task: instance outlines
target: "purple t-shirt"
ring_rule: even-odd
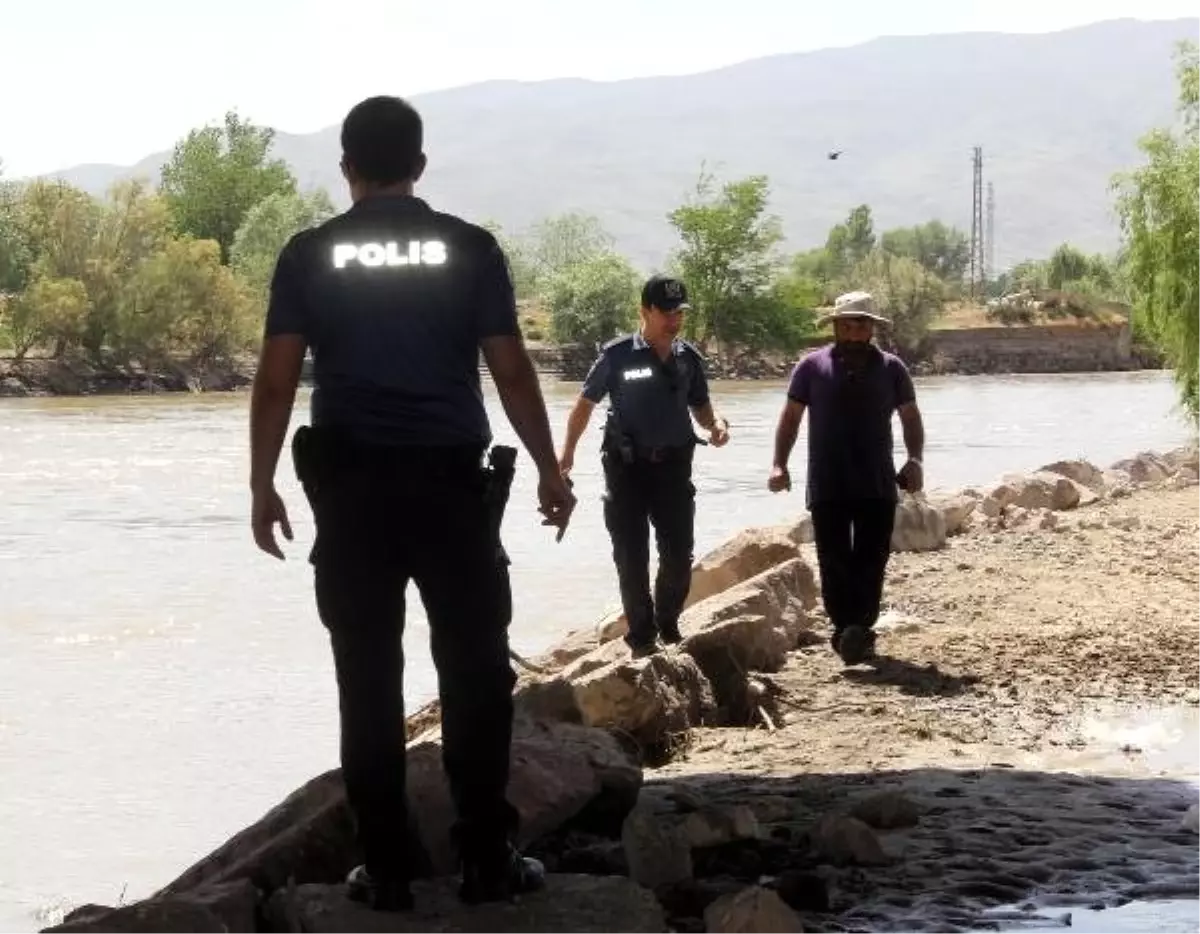
[[[806,355],[794,367],[787,390],[788,398],[805,406],[808,417],[808,460],[806,498],[808,506],[824,502],[863,499],[897,500],[896,470],[893,458],[892,416],[898,407],[915,401],[915,390],[909,371],[900,359],[871,345],[860,366],[851,367],[834,343]]]

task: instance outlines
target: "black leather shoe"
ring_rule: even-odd
[[[836,648],[844,663],[848,665],[855,665],[875,657],[875,634],[873,630],[862,626],[851,626],[843,630],[837,643]]]
[[[408,880],[377,880],[370,875],[365,866],[361,865],[351,871],[346,880],[347,895],[350,899],[365,904],[375,911],[394,912],[410,911],[415,907]]]
[[[682,634],[677,624],[673,625],[661,627],[659,631],[661,641],[666,645],[675,645],[680,644],[683,640]]]
[[[542,889],[545,885],[545,870],[541,861],[528,857],[524,857],[510,846],[504,854],[495,861],[464,860],[460,893],[461,900],[469,904],[494,901],[511,901],[514,897]]]

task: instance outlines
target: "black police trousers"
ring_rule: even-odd
[[[895,517],[896,503],[885,499],[857,499],[814,503],[811,512],[824,606],[836,633],[853,626],[873,627],[878,618]]]
[[[657,463],[642,459],[625,462],[617,450],[605,450],[601,456],[605,476],[604,519],[611,538],[622,603],[629,627],[626,642],[633,647],[653,643],[657,633],[676,627],[690,587],[694,540],[695,488],[691,480],[693,448],[681,448]],[[658,568],[653,599],[650,592],[649,573],[649,524],[655,528],[658,557]]]
[[[415,582],[427,613],[442,712],[443,763],[458,818],[452,833],[463,859],[487,860],[500,853],[517,830],[517,814],[507,801],[515,676],[508,661],[511,590],[485,504],[486,478],[479,449],[364,449],[320,479],[311,498],[317,528],[312,561],[318,612],[331,637],[339,695],[343,778],[368,872],[375,878],[409,878],[422,873],[415,854],[424,852],[410,835],[407,809],[402,639],[407,583]]]

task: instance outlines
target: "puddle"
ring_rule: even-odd
[[[1000,931],[1024,934],[1062,934],[1069,931],[1075,934],[1124,934],[1131,931],[1140,934],[1189,934],[1200,931],[1200,901],[1178,899],[1152,902],[1133,902],[1120,907],[1101,910],[1085,909],[1072,909],[1068,912],[1043,909],[1033,918],[1027,921],[1008,920],[1016,912],[1012,909],[989,913],[1003,916],[1005,920],[998,920]]]
[[[1082,742],[1072,748],[1057,746],[1024,758],[1024,764],[1052,771],[1075,771],[1113,776],[1174,778],[1200,785],[1200,709],[1192,706],[1175,706],[1163,708],[1151,708],[1095,710],[1072,721],[1069,726],[1070,735]]]

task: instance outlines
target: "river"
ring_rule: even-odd
[[[255,551],[248,528],[246,395],[0,400],[0,841],[0,931],[30,930],[56,905],[142,898],[273,805],[302,782],[337,763],[336,698],[326,637],[314,614],[306,554],[312,538],[311,518],[285,458],[280,485],[297,533],[282,564]],[[1174,412],[1174,388],[1164,372],[1099,375],[929,378],[917,382],[927,427],[926,482],[934,490],[985,482],[1008,470],[1031,469],[1060,457],[1084,456],[1102,465],[1140,450],[1170,448],[1187,440],[1186,422]],[[534,474],[522,454],[504,533],[514,564],[514,647],[531,654],[617,605],[617,592],[599,506],[598,413],[580,448],[574,475],[580,504],[565,540],[557,546],[533,509]],[[714,398],[731,423],[732,443],[722,450],[700,449],[696,466],[698,554],[745,526],[794,520],[803,510],[803,490],[773,496],[764,489],[782,383],[716,384]],[[434,691],[423,616],[412,592],[406,693],[413,707]],[[546,388],[556,438],[577,387],[560,383]],[[493,392],[489,404],[498,441],[514,440]],[[792,463],[797,479],[803,476],[803,434]],[[297,406],[297,418],[306,419],[307,396]]]

